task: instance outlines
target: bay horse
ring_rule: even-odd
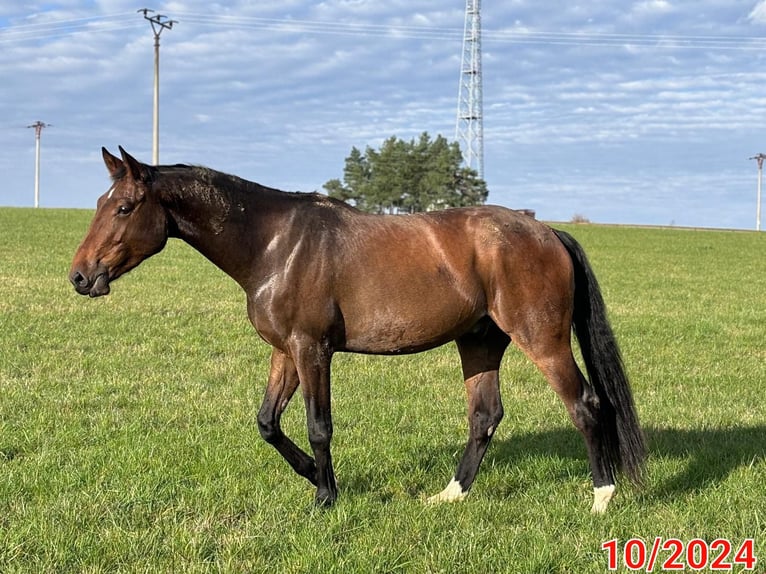
[[[503,415],[498,374],[504,350],[513,341],[540,370],[559,397],[586,444],[593,484],[593,513],[603,513],[614,493],[616,473],[621,470],[633,482],[640,482],[646,453],[630,387],[597,281],[582,248],[572,236],[512,210],[495,206],[458,208],[413,215],[373,215],[317,193],[284,192],[203,167],[182,165],[151,166],[141,163],[120,147],[121,159],[102,148],[102,155],[113,184],[98,200],[97,209],[86,236],[74,255],[69,278],[78,293],[95,297],[109,294],[110,283],[163,249],[169,238],[181,238],[234,279],[246,293],[249,319],[260,337],[273,347],[265,397],[257,417],[259,432],[299,474],[316,486],[315,502],[330,506],[338,496],[330,449],[332,434],[330,375],[333,353],[346,352],[388,355],[421,352],[454,340],[460,356],[468,404],[469,439],[455,473],[443,491],[427,499],[431,502],[463,500],[473,483],[483,457]],[[299,386],[304,398],[311,457],[281,430],[280,417]],[[577,335],[588,378],[578,368],[571,346],[571,332]]]

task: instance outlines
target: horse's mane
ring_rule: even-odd
[[[152,172],[154,180],[162,182],[163,176],[178,178],[177,185],[172,186],[173,194],[177,200],[201,199],[206,202],[216,204],[227,212],[239,201],[254,197],[269,200],[299,202],[325,207],[334,207],[339,209],[356,211],[356,209],[347,203],[317,192],[285,191],[264,185],[201,165],[175,164],[171,165],[147,166]]]

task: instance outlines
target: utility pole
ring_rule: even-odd
[[[748,159],[757,160],[758,172],[757,189],[756,212],[756,231],[761,231],[761,201],[762,179],[762,171],[764,159],[766,159],[766,154],[760,153]]]
[[[40,121],[38,121],[26,127],[30,128],[34,128],[35,130],[36,153],[35,158],[35,177],[34,200],[34,207],[39,208],[39,193],[40,171],[40,159],[41,137],[42,129],[46,127],[51,127],[51,124],[46,124]]]
[[[461,146],[466,166],[476,170],[480,178],[484,179],[483,124],[483,104],[481,54],[481,33],[480,0],[466,0],[466,5],[461,70],[459,88],[456,130],[456,139]]]
[[[154,36],[154,85],[153,108],[153,146],[152,161],[154,165],[159,165],[159,58],[160,36],[163,30],[172,28],[177,21],[167,19],[165,15],[157,14],[150,16],[154,11],[150,9],[144,8],[137,11],[143,14],[144,18],[150,22]]]

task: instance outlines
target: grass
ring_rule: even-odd
[[[586,247],[599,277],[625,357],[651,453],[647,484],[642,491],[622,484],[606,516],[590,516],[591,489],[584,447],[552,392],[520,352],[510,349],[503,367],[505,416],[469,498],[462,504],[427,506],[423,498],[444,488],[466,441],[465,403],[456,351],[451,345],[421,355],[391,358],[338,355],[334,362],[334,454],[342,497],[329,512],[313,508],[313,490],[259,437],[255,421],[267,374],[268,350],[247,323],[244,296],[236,285],[190,248],[177,242],[113,285],[111,296],[93,301],[76,296],[66,279],[69,263],[92,215],[89,211],[0,209],[0,572],[416,572],[475,573],[497,572],[596,573],[608,569],[602,542],[635,538],[730,539],[735,545],[754,537],[758,571],[766,571],[766,408],[762,405],[766,378],[766,234],[565,225]],[[285,431],[306,447],[303,407],[297,398],[285,414]]]

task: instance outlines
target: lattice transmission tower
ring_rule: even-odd
[[[480,178],[484,179],[483,126],[483,105],[481,55],[481,33],[480,0],[466,0],[466,5],[462,57],[458,99],[456,130],[456,140],[460,145],[466,166],[476,170]]]

